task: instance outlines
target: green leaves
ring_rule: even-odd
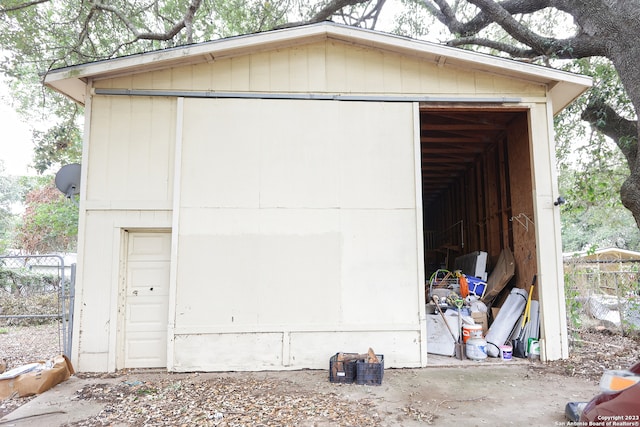
[[[70,163],[79,162],[81,158],[82,144],[82,136],[80,130],[76,124],[71,122],[66,122],[54,126],[46,132],[34,131],[34,141],[35,145],[34,156],[34,167],[39,173],[43,173],[51,169],[53,165],[60,167]]]
[[[0,160],[0,253],[4,253],[11,245],[13,234],[13,229],[16,218],[12,211],[12,205],[21,199],[16,177],[4,175],[5,168],[3,160]]]
[[[47,185],[35,188],[26,195],[26,209],[22,217],[22,222],[17,228],[17,240],[18,247],[28,253],[74,252],[76,248],[76,244],[78,221],[78,208],[54,187],[52,177],[49,177]]]
[[[618,247],[634,250],[640,249],[640,233],[631,214],[622,204],[619,190],[631,171],[624,153],[634,153],[636,140],[633,136],[621,137],[614,141],[600,131],[613,122],[604,108],[598,111],[591,127],[582,118],[588,105],[597,101],[602,105],[616,105],[616,113],[632,117],[632,107],[620,83],[618,74],[606,58],[591,57],[573,61],[565,65],[564,70],[590,75],[594,78],[594,86],[590,93],[581,97],[555,118],[556,144],[556,156],[559,173],[559,191],[569,201],[561,209],[563,251],[576,251],[591,247]]]
[[[15,108],[34,128],[34,140],[36,147],[34,166],[40,174],[74,161],[79,161],[81,146],[81,123],[77,120],[83,113],[82,108],[60,95],[42,87],[42,76],[52,69],[223,37],[265,30],[285,22],[286,13],[293,8],[294,0],[121,0],[101,1],[67,0],[38,2],[18,9],[19,2],[5,1],[0,7],[0,43],[3,59],[0,63],[0,72],[9,77]]]

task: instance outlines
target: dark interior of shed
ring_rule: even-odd
[[[487,267],[489,273],[505,247],[513,252],[516,263],[516,275],[514,279],[518,286],[525,287],[526,278],[534,274],[536,269],[535,234],[521,225],[523,217],[533,220],[533,185],[528,114],[526,109],[508,107],[501,105],[423,105],[420,111],[420,128],[422,167],[423,220],[426,280],[439,268],[453,270],[455,257],[477,251],[488,252]]]

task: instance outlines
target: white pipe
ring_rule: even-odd
[[[454,102],[477,103],[521,103],[521,98],[494,97],[488,98],[458,97],[406,96],[402,96],[325,94],[321,93],[282,93],[260,92],[232,92],[198,91],[154,90],[140,90],[96,88],[92,91],[96,95],[123,96],[155,96],[197,98],[224,98],[247,99],[272,99],[295,100],[319,100],[352,101],[397,102]]]

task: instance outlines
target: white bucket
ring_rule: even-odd
[[[501,345],[500,347],[499,345],[501,359],[507,361],[512,359],[512,346],[510,345]]]
[[[479,338],[471,338],[467,340],[465,348],[467,358],[480,361],[485,360],[487,356],[486,348],[487,344],[486,340]]]

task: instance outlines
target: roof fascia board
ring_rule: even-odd
[[[45,82],[51,82],[68,78],[81,78],[109,73],[114,71],[125,72],[133,68],[143,67],[152,63],[164,64],[165,68],[177,62],[182,64],[186,58],[194,57],[194,62],[200,62],[211,61],[223,57],[252,51],[258,46],[288,46],[308,43],[315,38],[322,40],[326,38],[326,30],[321,27],[299,27],[291,29],[276,30],[269,32],[238,36],[226,39],[215,40],[198,44],[149,52],[84,64],[67,67],[49,72],[45,78]],[[307,30],[303,32],[298,29],[303,28]]]
[[[83,104],[85,91],[79,92],[80,87],[88,77],[98,78],[102,75],[111,77],[115,74],[121,75],[138,70],[155,70],[180,64],[191,64],[212,61],[220,58],[239,55],[254,51],[258,47],[272,49],[304,44],[330,39],[427,59],[441,64],[445,63],[474,70],[519,78],[544,84],[555,90],[560,86],[567,95],[553,100],[555,114],[592,85],[592,78],[536,65],[519,62],[514,60],[408,38],[396,35],[326,22],[314,24],[234,37],[187,46],[145,53],[92,63],[68,67],[52,71],[45,76],[45,84]],[[62,84],[63,80],[77,80],[71,86],[74,90],[69,93],[69,82]]]
[[[328,34],[328,38],[354,42],[361,45],[414,55],[418,54],[436,56],[442,64],[457,60],[466,63],[466,68],[487,71],[491,69],[505,70],[504,74],[511,75],[513,71],[518,74],[527,76],[528,80],[541,81],[546,80],[571,82],[590,87],[593,80],[589,77],[564,71],[486,54],[438,44],[426,41],[416,40],[396,35],[351,27],[341,26],[335,26]],[[476,64],[476,67],[468,67],[468,64]],[[441,57],[446,58],[443,63]]]

